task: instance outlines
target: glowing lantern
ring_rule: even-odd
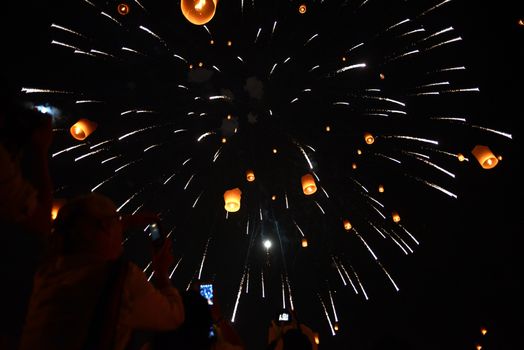
[[[211,39],[210,41],[210,45],[214,45],[214,40]]]
[[[355,170],[357,169],[357,164],[356,163],[352,163],[352,169]]]
[[[229,212],[237,212],[240,208],[241,191],[239,188],[235,188],[227,191],[224,194],[224,200],[225,204],[224,208]]]
[[[484,327],[481,328],[481,333],[482,335],[486,335],[487,333],[487,329]]]
[[[518,25],[523,26],[524,26],[524,20],[523,19],[519,19],[518,21]]]
[[[55,220],[60,209],[65,203],[65,201],[63,200],[55,199],[52,204],[51,215],[52,220]]]
[[[475,157],[482,167],[482,168],[487,169],[491,169],[495,167],[498,163],[498,159],[497,158],[491,151],[487,146],[480,145],[476,145],[471,152]]]
[[[223,144],[227,143],[227,138],[223,137],[222,137],[221,141]]]
[[[117,10],[120,15],[124,16],[128,14],[130,10],[130,6],[125,3],[122,3],[118,5]]]
[[[384,187],[381,183],[378,187],[378,189],[379,193],[383,193],[384,191]]]
[[[343,222],[344,229],[348,231],[352,229],[352,226],[349,220],[348,219],[344,219]]]
[[[375,140],[372,134],[370,133],[365,133],[364,135],[364,139],[366,143],[366,144],[370,145],[374,143]]]
[[[381,80],[384,80],[385,79],[385,75],[382,73],[381,72],[379,76]]]
[[[271,199],[274,201],[276,200],[276,195],[272,195]]]
[[[332,131],[331,130],[331,128],[329,125],[325,127],[325,131],[328,132]]]
[[[306,13],[307,9],[307,6],[305,4],[301,4],[298,9],[299,13],[302,14]]]
[[[302,175],[301,181],[304,194],[309,195],[313,194],[316,192],[317,188],[315,181],[312,175],[311,174],[307,174],[303,176]]]
[[[392,218],[395,223],[398,223],[400,221],[400,217],[398,213],[395,211],[393,211],[392,214]]]
[[[362,155],[362,151],[359,149],[357,149],[357,153],[358,155]]]
[[[227,41],[227,46],[230,47],[232,46],[232,41],[230,40]]]
[[[335,322],[333,327],[335,331],[338,331],[339,329],[339,323],[337,322]]]
[[[275,154],[278,152],[276,148],[275,147],[272,151],[274,155]]]
[[[87,119],[79,119],[72,127],[71,125],[70,131],[71,135],[77,140],[83,140],[87,138],[92,132],[96,130],[98,124]]]
[[[316,332],[314,335],[314,341],[316,345],[319,345],[320,342],[319,337],[319,336]]]
[[[218,0],[181,0],[181,9],[184,16],[187,20],[193,24],[198,25],[203,25],[207,23],[214,17]]]
[[[255,180],[255,176],[253,170],[247,170],[246,173],[246,178],[248,182],[253,182]]]
[[[199,62],[198,65],[199,67],[203,67],[203,62]]]
[[[461,153],[459,153],[458,152],[457,157],[460,162],[463,162],[465,160],[465,156]]]
[[[307,248],[308,246],[308,242],[306,238],[304,238],[306,237],[302,238],[301,242],[301,246],[304,248]]]
[[[482,348],[483,347],[479,344],[477,344],[476,347],[477,350],[481,350]]]

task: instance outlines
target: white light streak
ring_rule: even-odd
[[[377,262],[390,281],[398,293],[399,289],[398,287],[387,270],[386,270],[380,262],[381,261],[377,261]]]
[[[200,280],[204,264],[206,258],[209,245],[211,238],[209,238],[206,244],[203,255],[200,266],[198,276],[198,280]]]
[[[386,32],[394,28],[410,21],[410,19],[404,19],[406,20],[402,20],[402,21],[395,24],[391,26],[386,29]]]
[[[177,54],[175,54],[172,56],[181,60],[186,63],[188,63],[188,61],[183,57]]]
[[[81,51],[81,49],[71,45],[61,42],[54,40],[52,40],[51,44],[52,44],[69,48],[74,49],[76,51]]]
[[[176,174],[176,172],[174,173],[167,178],[164,182],[163,185],[166,185]]]
[[[93,192],[103,185],[104,184],[109,181],[115,177],[117,176],[115,175],[114,175],[110,177],[100,183],[91,189],[91,192]]]
[[[428,51],[441,46],[455,42],[460,41],[463,39],[460,37],[456,37],[456,38],[448,40],[432,46],[424,50],[427,51]]]
[[[304,45],[305,46],[311,42],[311,41],[317,37],[318,37],[318,34],[315,34],[307,40]]]
[[[274,63],[274,65],[273,65],[271,70],[270,71],[269,75],[271,76],[275,69],[278,63]]]
[[[118,140],[120,141],[128,137],[144,131],[152,129],[156,127],[157,126],[152,126],[148,127],[136,130],[133,131],[119,137]]]
[[[139,55],[146,56],[146,55],[136,50],[126,47],[122,47],[121,50],[134,53]]]
[[[207,132],[201,135],[197,138],[197,142],[199,142],[203,140],[205,138],[216,133],[212,132]]]
[[[104,12],[101,12],[100,14],[112,20],[112,21],[120,26],[123,26],[120,22],[108,14]]]
[[[348,53],[355,49],[360,47],[364,45],[364,43],[360,43],[350,48],[347,52]]]
[[[317,294],[319,298],[324,311],[326,317],[331,330],[332,335],[334,336],[335,334],[334,328],[333,327],[332,322],[329,316],[329,314],[326,307],[324,302],[319,294]]]
[[[315,203],[318,207],[322,213],[323,214],[325,215],[325,211],[323,209],[317,201],[314,201]]]
[[[331,290],[329,290],[329,295],[333,311],[334,315],[335,322],[338,322],[339,321],[338,318],[335,307],[334,302],[334,301]]]
[[[357,63],[359,64],[355,64],[347,66],[337,70],[335,73],[336,74],[337,74],[350,70],[358,68],[362,68],[366,67],[366,64],[364,63]]]
[[[258,39],[261,32],[262,28],[259,28],[257,33],[256,36],[256,37],[254,41],[256,43]]]
[[[353,231],[362,242],[365,246],[369,252],[370,252],[374,259],[374,260],[378,260],[377,256],[376,255],[368,244],[364,239],[357,231],[354,227]]]
[[[74,161],[77,162],[79,160],[83,159],[87,157],[95,154],[100,152],[101,151],[106,150],[104,149],[98,149],[98,150],[91,152],[88,153],[81,156],[75,158]]]
[[[187,189],[190,183],[195,175],[194,173],[192,176],[191,174],[191,176],[184,187],[184,190],[188,190]]]
[[[120,212],[121,209],[130,202],[133,198],[137,196],[139,192],[137,192],[134,194],[129,198],[119,207],[118,207],[116,211],[119,212]]]
[[[122,156],[120,155],[116,155],[118,156],[114,156],[101,161],[101,164],[105,164],[105,163],[118,158]]]
[[[409,136],[399,135],[394,135],[392,136],[382,136],[385,138],[394,138],[412,140],[436,145],[440,144],[436,141],[428,139],[421,138]]]
[[[40,93],[59,94],[73,94],[73,92],[61,90],[42,89],[38,88],[28,88],[22,87],[21,90],[21,92],[28,94],[33,93]]]
[[[445,4],[446,3],[450,2],[452,0],[446,0],[432,7],[425,11],[420,15],[421,17],[432,11]]]
[[[231,320],[232,324],[233,323],[235,322],[236,314],[240,298],[243,287],[245,272],[244,272],[241,279],[237,296]]]
[[[192,206],[193,210],[195,208],[200,198],[204,191],[202,191],[197,197],[194,202]]]
[[[150,150],[159,146],[161,145],[159,144],[154,144],[148,147],[143,150],[144,153]]]
[[[476,128],[493,133],[503,136],[507,138],[512,139],[512,134],[507,133],[493,129],[487,128],[482,126],[474,125],[470,125],[475,128]]]
[[[184,257],[181,257],[176,264],[169,276],[169,279],[171,279],[174,273],[178,267],[183,258]]]
[[[57,152],[53,154],[52,153],[52,158],[53,158],[65,152],[68,152],[74,149],[88,145],[85,143],[83,143],[78,145],[72,146]]]
[[[85,38],[87,37],[82,34],[67,28],[53,23],[50,27],[53,28],[59,29],[73,34],[83,38]]]

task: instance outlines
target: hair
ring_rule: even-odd
[[[63,254],[70,254],[75,252],[92,241],[92,235],[96,233],[101,227],[100,221],[113,215],[116,215],[116,207],[111,199],[101,194],[95,193],[88,193],[90,194],[80,195],[71,199],[60,209],[54,222],[53,233],[57,240],[61,241],[61,249]]]

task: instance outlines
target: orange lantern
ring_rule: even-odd
[[[117,7],[117,10],[120,15],[124,16],[128,14],[130,10],[130,8],[128,4],[124,3],[120,3]]]
[[[307,6],[305,4],[301,4],[298,9],[299,13],[302,14],[306,13],[307,9]]]
[[[214,17],[218,0],[181,0],[181,9],[184,16],[187,20],[193,24],[198,25],[203,25],[207,23]]]
[[[481,327],[481,333],[482,335],[486,335],[487,333],[487,329],[485,327]]]
[[[352,169],[355,170],[357,169],[357,164],[356,163],[352,163]]]
[[[498,163],[499,160],[497,158],[491,151],[488,146],[480,145],[476,145],[471,152],[475,157],[482,167],[482,168],[487,169],[491,169],[495,167]]]
[[[230,190],[225,191],[224,196],[224,201],[225,203],[224,208],[229,212],[237,212],[240,208],[241,191],[239,188],[235,188]]]
[[[51,216],[52,220],[55,220],[61,207],[65,204],[65,201],[60,199],[54,199],[52,205],[51,212]]]
[[[316,345],[319,345],[320,341],[319,336],[316,332],[314,335],[314,341]]]
[[[71,125],[70,131],[71,135],[77,140],[83,140],[87,138],[91,133],[95,131],[97,127],[97,123],[91,121],[87,119],[83,119],[78,120],[72,127]]]
[[[352,226],[349,220],[348,219],[344,219],[343,221],[343,225],[344,229],[348,231],[352,229]]]
[[[315,181],[312,175],[308,173],[307,175],[302,176],[301,180],[303,192],[305,195],[309,195],[313,194],[317,191],[317,187],[315,183]]]
[[[304,248],[307,248],[308,246],[308,242],[306,238],[304,238],[306,237],[302,238],[301,242],[301,246]]]
[[[378,187],[378,191],[379,193],[383,193],[384,191],[384,187],[381,183]]]
[[[374,143],[375,140],[372,134],[367,132],[364,135],[364,139],[366,143],[366,144],[370,145]]]
[[[457,157],[460,162],[463,162],[465,160],[465,156],[461,153],[459,153],[458,152]]]
[[[253,170],[252,171],[251,169],[246,171],[246,178],[248,182],[253,182],[255,180],[255,176]]]
[[[400,217],[398,213],[395,211],[393,211],[392,214],[392,218],[395,223],[398,223],[400,221]]]
[[[333,327],[335,331],[339,331],[339,323],[337,322],[335,322],[333,326]]]

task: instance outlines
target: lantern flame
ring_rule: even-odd
[[[83,140],[87,138],[90,134],[96,130],[97,126],[97,124],[87,119],[79,119],[72,127],[71,125],[70,131],[71,135],[77,140]]]
[[[214,17],[217,5],[218,0],[181,0],[181,9],[184,16],[187,20],[193,24],[198,25],[203,25],[207,23]]]
[[[499,160],[497,158],[487,146],[481,145],[476,145],[471,152],[475,157],[481,166],[485,169],[491,169],[495,167],[498,163]]]
[[[224,207],[226,211],[231,212],[237,212],[240,208],[241,190],[238,188],[237,188],[225,191],[224,196],[224,200],[225,204]]]

